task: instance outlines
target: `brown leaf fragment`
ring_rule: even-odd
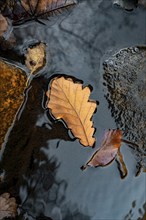
[[[1,60],[0,61],[0,120],[1,124],[0,129],[0,150],[2,145],[4,141],[4,139],[9,127],[11,126],[15,116],[23,100],[23,92],[26,86],[27,77],[26,77],[24,73],[21,69],[17,68],[13,65],[7,63]]]
[[[87,86],[83,88],[83,85],[80,83],[74,83],[72,79],[70,78],[65,79],[64,77],[57,78],[57,77],[52,80],[51,87],[50,91],[46,92],[49,99],[48,102],[48,108],[51,109],[52,115],[57,119],[63,119],[64,121],[72,132],[75,137],[79,139],[81,144],[85,146],[91,146],[95,143],[95,139],[93,136],[95,130],[93,127],[93,123],[91,120],[91,118],[96,108],[96,102],[94,101],[89,100],[89,97],[91,92],[89,87]]]
[[[96,151],[91,158],[87,163],[86,165],[82,167],[82,169],[86,169],[87,166],[96,167],[101,166],[105,166],[107,165],[114,160],[118,152],[118,150],[120,147],[121,146],[122,132],[121,130],[110,130],[106,132],[105,133],[102,143],[101,144],[101,148]]]
[[[46,45],[44,43],[40,43],[36,45],[31,48],[28,48],[26,56],[25,64],[27,67],[31,72],[31,74],[35,74],[37,72],[42,68],[43,68],[46,62]]]
[[[15,218],[15,217],[17,213],[17,206],[15,198],[11,197],[13,198],[10,198],[10,194],[9,193],[5,193],[1,195],[0,196],[0,220],[4,219],[5,218]]]
[[[0,13],[0,36],[1,38],[6,31],[7,33],[8,27],[8,23],[6,18]]]
[[[57,11],[62,9],[76,4],[76,1],[74,0],[29,0],[29,2],[28,4],[28,0],[21,0],[21,3],[22,5],[25,9],[30,15],[36,14],[37,16],[42,15],[46,13],[46,14],[50,12],[57,12]]]

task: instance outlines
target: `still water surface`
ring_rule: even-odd
[[[106,129],[116,129],[117,127],[109,109],[108,104],[104,96],[102,63],[108,55],[125,47],[146,44],[146,14],[143,8],[139,8],[132,12],[127,12],[114,8],[109,0],[101,1],[85,0],[65,19],[60,23],[56,21],[54,25],[43,26],[31,24],[24,27],[15,29],[15,34],[18,39],[18,51],[22,53],[23,47],[37,41],[42,41],[47,43],[48,62],[47,66],[41,75],[33,80],[28,88],[25,92],[25,98],[24,105],[16,120],[15,125],[11,131],[6,144],[2,157],[2,168],[5,172],[6,178],[6,183],[0,187],[1,192],[8,191],[17,198],[20,204],[19,213],[19,219],[44,219],[40,216],[50,217],[53,220],[129,220],[135,220],[142,216],[141,211],[144,212],[143,206],[146,201],[146,178],[143,172],[139,177],[135,177],[136,162],[131,151],[126,145],[122,144],[122,150],[125,162],[128,168],[128,178],[121,180],[117,166],[115,162],[105,168],[88,168],[85,172],[81,171],[80,167],[86,163],[94,151],[83,147],[79,144],[78,140],[74,140],[72,136],[62,122],[57,122],[52,119],[45,107],[46,99],[45,93],[47,91],[50,80],[54,74],[64,74],[73,76],[84,81],[84,85],[90,84],[93,88],[91,98],[99,101],[99,105],[93,119],[96,130],[95,136],[97,140],[96,147],[98,147],[101,142],[102,137]]]

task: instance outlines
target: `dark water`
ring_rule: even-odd
[[[49,114],[45,107],[46,99],[45,93],[46,93],[50,79],[55,74],[68,74],[84,81],[84,85],[90,84],[93,88],[91,98],[99,101],[99,105],[93,119],[96,130],[95,136],[97,140],[96,145],[98,148],[105,130],[117,128],[104,95],[102,80],[102,63],[108,55],[122,48],[146,43],[146,13],[144,9],[139,8],[132,12],[128,12],[116,9],[109,0],[102,1],[86,0],[81,3],[69,16],[60,23],[58,22],[50,26],[42,26],[34,24],[20,28],[15,29],[15,34],[18,40],[18,45],[17,52],[22,53],[26,46],[37,41],[42,41],[47,43],[48,49],[48,62],[47,66],[40,76],[34,79],[25,93],[25,99],[23,107],[17,116],[15,124],[8,137],[2,157],[1,169],[5,174],[5,182],[0,187],[0,193],[8,191],[17,198],[19,205],[19,219],[43,219],[43,216],[49,217],[53,220],[126,220],[130,219],[135,220],[142,216],[144,212],[144,204],[146,203],[145,188],[146,181],[145,174],[141,173],[140,177],[135,177],[136,165],[136,161],[131,151],[127,146],[123,144],[122,150],[128,170],[128,178],[121,180],[117,166],[115,162],[105,168],[88,168],[85,172],[81,171],[80,167],[88,161],[94,150],[88,149],[81,146],[77,140],[75,141],[62,122],[54,121]]]

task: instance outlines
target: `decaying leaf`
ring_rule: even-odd
[[[22,5],[29,14],[43,15],[44,13],[48,13],[52,11],[53,13],[53,10],[56,14],[58,9],[59,10],[60,10],[64,8],[65,7],[70,6],[75,4],[77,2],[74,0],[44,0],[46,1],[42,0],[29,0],[29,2],[28,4],[28,0],[21,0],[21,3]]]
[[[71,130],[75,137],[79,139],[81,144],[85,146],[91,146],[95,143],[95,139],[93,136],[94,132],[93,123],[91,120],[91,118],[96,108],[96,102],[94,101],[89,100],[89,97],[91,92],[89,87],[85,87],[80,83],[74,83],[72,79],[70,78],[65,79],[64,77],[57,78],[57,77],[52,80],[51,87],[50,91],[46,92],[49,99],[48,102],[48,108],[51,109],[52,115],[57,119],[63,119],[67,125],[70,130],[71,128]]]
[[[63,13],[65,13],[69,11],[77,4],[77,0],[1,0],[0,3],[0,10],[3,15],[4,16],[11,20],[13,26],[21,25],[32,20],[37,22],[42,23],[45,21],[50,20],[51,17],[55,17]]]
[[[122,132],[121,130],[110,130],[105,133],[100,149],[98,149],[87,163],[84,167],[81,168],[85,169],[87,166],[96,167],[101,166],[105,166],[107,165],[114,160],[118,152],[118,150],[120,147],[121,146]]]
[[[20,106],[23,100],[23,92],[25,88],[27,79],[23,71],[13,65],[11,65],[1,60],[0,61],[0,117],[1,121],[0,132],[0,149],[1,147],[1,146],[4,141],[4,139],[9,127],[10,127],[13,121],[14,117]]]
[[[34,74],[39,70],[44,67],[44,66],[46,62],[46,45],[44,43],[40,43],[36,45],[31,48],[28,48],[26,56],[25,64],[27,67],[31,72],[31,74]]]
[[[0,220],[4,219],[5,218],[15,218],[15,217],[17,213],[17,206],[15,198],[11,197],[13,198],[10,198],[10,194],[9,193],[5,193],[1,195],[0,196]]]

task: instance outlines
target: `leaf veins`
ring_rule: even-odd
[[[96,108],[96,102],[94,101],[89,100],[89,97],[91,92],[89,87],[82,88],[84,86],[80,83],[74,83],[72,79],[70,78],[66,79],[63,77],[58,78],[56,77],[52,82],[50,91],[46,92],[49,99],[47,107],[52,110],[52,115],[57,119],[63,119],[75,137],[79,139],[81,144],[85,146],[91,146],[95,143],[95,139],[93,136],[95,130],[93,127],[93,123],[91,120],[91,118]]]
[[[76,1],[74,0],[21,0],[21,3],[25,10],[31,15],[40,16],[45,14],[52,13],[56,14],[57,13],[62,12],[62,10],[75,5],[76,3]]]

